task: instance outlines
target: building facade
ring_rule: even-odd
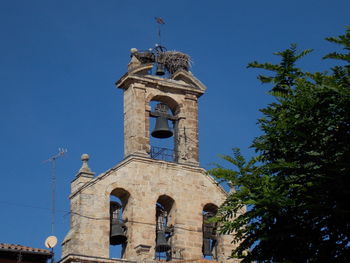
[[[168,54],[163,50],[140,52],[133,48],[127,73],[116,82],[116,86],[123,91],[124,103],[124,159],[114,167],[96,177],[88,166],[89,156],[85,153],[82,157],[83,164],[71,185],[71,227],[62,244],[62,262],[86,262],[90,259],[99,262],[129,261],[136,262],[152,262],[157,260],[178,261],[193,261],[205,258],[222,262],[234,262],[228,258],[233,248],[230,236],[216,234],[216,224],[207,220],[216,213],[219,206],[225,201],[227,194],[207,173],[199,164],[198,119],[198,100],[205,93],[206,87],[188,71],[188,67],[181,65],[174,69],[161,56],[168,55],[176,61],[182,53]],[[111,245],[120,246],[121,254],[120,259],[110,259]],[[151,141],[170,141],[171,149],[151,145]],[[154,120],[156,127],[152,128]]]

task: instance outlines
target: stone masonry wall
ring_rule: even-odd
[[[62,252],[63,257],[71,253],[109,258],[109,208],[110,196],[111,192],[118,194],[118,189],[123,189],[130,194],[123,217],[128,219],[127,226],[128,243],[125,254],[125,259],[138,261],[143,260],[153,260],[155,255],[155,245],[156,233],[155,229],[156,219],[156,203],[159,196],[166,195],[175,200],[174,210],[172,214],[175,230],[172,246],[181,251],[183,259],[202,259],[202,211],[204,206],[209,203],[219,206],[226,198],[225,192],[207,175],[203,169],[197,167],[166,162],[140,157],[129,157],[117,166],[93,179],[70,195],[72,216],[71,229],[64,242]],[[226,262],[232,248],[228,238],[224,238],[220,246],[219,261]],[[149,251],[143,252],[142,257],[136,248],[141,245],[150,247]]]
[[[149,156],[150,152],[150,128],[153,129],[150,125],[150,102],[153,100],[162,102],[166,104],[172,109],[174,116],[178,118],[176,132],[174,139],[175,149],[178,153],[178,162],[186,164],[199,165],[198,126],[198,104],[197,99],[202,93],[198,92],[191,92],[185,89],[163,88],[165,80],[159,78],[153,77],[152,82],[132,83],[127,86],[124,90],[124,153],[125,157],[130,155]],[[181,88],[181,81],[177,83]]]
[[[124,91],[124,151],[125,159],[115,167],[95,178],[87,165],[88,155],[82,155],[83,165],[71,186],[71,227],[62,244],[62,263],[75,261],[72,257],[81,256],[93,258],[108,259],[110,254],[109,238],[110,234],[110,203],[111,195],[118,197],[123,203],[123,219],[126,220],[128,242],[124,255],[125,260],[140,262],[155,262],[156,224],[156,206],[157,200],[172,200],[173,204],[167,221],[174,226],[174,234],[171,238],[172,249],[175,257],[187,260],[202,260],[202,214],[204,206],[211,204],[219,207],[226,198],[226,194],[217,184],[199,165],[198,122],[198,99],[205,91],[205,86],[198,81],[190,72],[178,72],[169,79],[152,76],[146,74],[148,67],[144,67],[132,69],[117,82],[117,87]],[[151,159],[150,130],[151,101],[157,101],[167,104],[170,108],[175,118],[174,150],[177,154],[175,163]],[[219,236],[218,249],[218,262],[236,262],[227,259],[232,249],[231,236]]]

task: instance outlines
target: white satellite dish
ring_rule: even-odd
[[[57,238],[54,236],[49,236],[45,241],[45,246],[48,248],[54,248],[52,247],[56,246],[57,242]]]

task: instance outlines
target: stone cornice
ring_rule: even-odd
[[[58,263],[74,263],[78,262],[95,263],[136,263],[136,261],[134,261],[123,259],[113,259],[101,257],[91,256],[76,254],[68,254],[68,255],[61,259]]]
[[[197,96],[197,97],[201,96],[204,92],[203,88],[193,84],[195,82],[187,83],[182,80],[168,79],[161,78],[156,76],[148,75],[142,75],[126,74],[120,79],[116,82],[116,86],[121,89],[127,89],[131,84],[136,83],[141,83],[148,87],[160,89],[165,89],[168,91],[177,93],[181,92],[186,94],[187,93],[193,94]]]
[[[108,176],[114,172],[127,165],[133,162],[140,162],[148,164],[156,164],[164,166],[165,164],[167,167],[167,169],[185,170],[193,172],[201,173],[202,174],[223,193],[226,195],[228,194],[207,172],[205,169],[200,167],[186,164],[176,163],[153,159],[141,156],[135,155],[130,155],[115,166],[114,167],[99,175],[95,178],[85,184],[81,187],[75,192],[68,197],[71,199],[79,193],[85,189],[95,184],[99,181]]]

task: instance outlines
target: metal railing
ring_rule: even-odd
[[[151,151],[150,155],[152,159],[167,161],[172,162],[176,162],[177,156],[176,151],[172,149],[165,148],[153,146],[151,146]]]

